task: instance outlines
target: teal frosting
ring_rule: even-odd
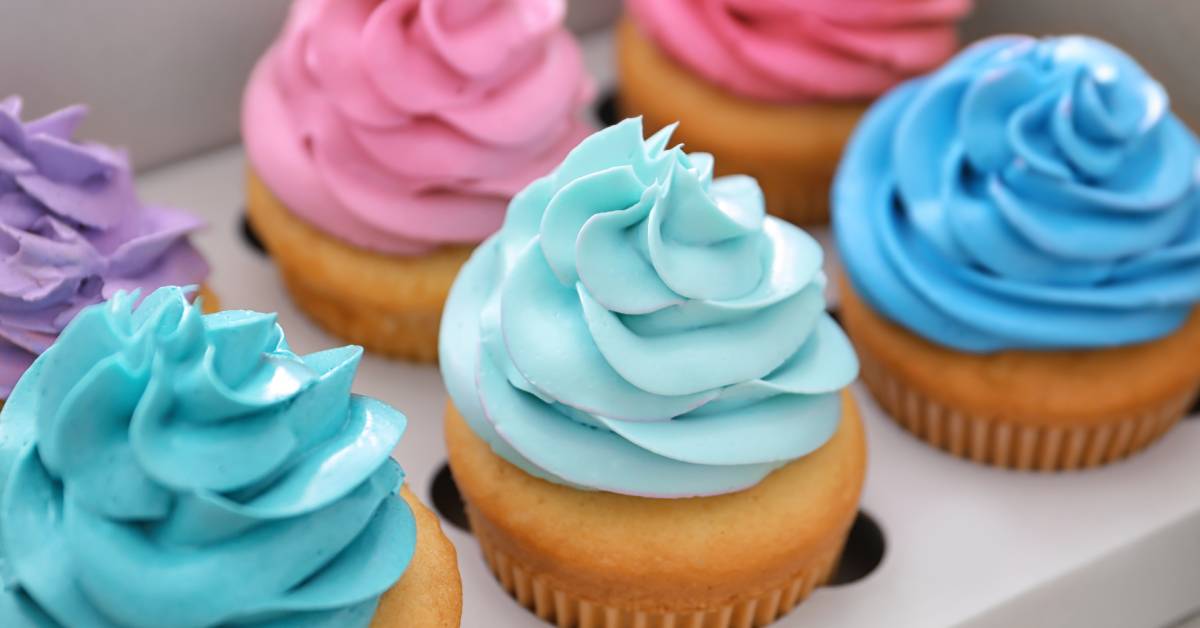
[[[533,475],[571,486],[652,497],[681,497],[733,492],[755,484],[773,470],[822,446],[838,428],[841,412],[839,391],[857,376],[858,362],[844,334],[824,311],[822,249],[809,235],[785,222],[765,216],[763,195],[755,180],[740,175],[712,180],[712,156],[667,147],[672,127],[644,141],[640,119],[629,119],[585,139],[554,172],[530,185],[512,200],[503,229],[475,251],[454,284],[445,309],[440,338],[440,363],[452,400],[474,431],[502,457]]]
[[[0,416],[0,573],[0,624],[8,627],[186,627],[219,626],[323,627],[368,626],[380,595],[401,577],[415,550],[415,522],[408,506],[397,494],[404,474],[389,456],[405,429],[405,417],[381,402],[349,394],[362,349],[347,346],[302,357],[291,352],[273,314],[233,311],[204,316],[179,287],[159,288],[134,308],[138,295],[120,292],[110,301],[84,309],[19,381]]]
[[[862,121],[844,155],[832,194],[837,243],[854,287],[875,310],[935,343],[969,352],[1026,349],[1095,348],[1148,341],[1172,333],[1200,299],[1200,165],[1196,137],[1171,113],[1166,91],[1123,52],[1103,42],[1079,36],[1038,40],[1027,37],[996,37],[970,47],[936,73],[901,86],[876,103]]]

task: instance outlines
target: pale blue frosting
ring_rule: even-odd
[[[667,147],[671,127],[643,141],[641,119],[630,119],[586,138],[553,173],[531,184],[511,201],[504,227],[476,251],[457,278],[446,305],[440,336],[440,364],[453,402],[474,430],[502,457],[535,476],[576,487],[655,497],[680,497],[737,491],[757,483],[771,471],[820,447],[835,433],[842,412],[839,391],[855,378],[859,364],[844,334],[824,311],[821,247],[802,230],[764,214],[763,196],[755,180],[740,175],[712,180],[712,156]]]
[[[1196,138],[1170,111],[1166,91],[1125,54],[1106,43],[1086,37],[1049,38],[1005,37],[986,40],[969,48],[937,72],[898,87],[870,109],[845,152],[833,191],[834,221],[838,245],[854,287],[875,310],[935,343],[970,352],[1024,349],[1092,348],[1136,343],[1165,336],[1180,326],[1200,297],[1200,173]]]
[[[362,350],[348,346],[301,357],[290,351],[273,314],[233,311],[203,316],[178,287],[159,288],[134,309],[136,294],[120,292],[111,301],[84,309],[19,381],[0,418],[0,624],[7,628],[260,626],[306,628],[369,625],[379,598],[405,571],[415,547],[415,523],[408,505],[397,495],[404,473],[389,456],[405,429],[405,417],[381,402],[349,394]]]

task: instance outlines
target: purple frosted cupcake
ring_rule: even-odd
[[[0,270],[0,402],[8,397],[13,385],[35,358],[51,345],[65,326],[82,308],[99,302],[122,290],[142,289],[144,294],[164,285],[200,285],[208,275],[208,265],[188,240],[188,235],[203,224],[199,218],[179,210],[143,205],[136,196],[127,157],[122,151],[96,144],[76,142],[71,135],[86,114],[86,107],[72,106],[31,122],[21,122],[21,98],[11,97],[0,102]],[[215,298],[206,295],[205,306],[215,307]]]

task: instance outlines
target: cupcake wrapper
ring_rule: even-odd
[[[285,283],[294,301],[303,311],[323,328],[347,342],[361,345],[369,351],[393,357],[422,362],[437,362],[438,336],[441,308],[425,309],[413,309],[401,312],[382,308],[365,302],[348,302],[341,298],[331,298],[311,287],[302,279],[285,270],[282,274]]]
[[[842,543],[833,552],[820,557],[781,586],[731,601],[727,599],[702,610],[674,611],[634,609],[608,604],[603,600],[589,600],[556,586],[554,580],[500,549],[478,525],[478,516],[469,505],[468,515],[486,563],[503,588],[520,604],[544,620],[562,628],[749,628],[768,625],[790,611],[817,587],[826,583],[834,572],[841,554]]]
[[[937,402],[894,376],[859,346],[862,379],[875,398],[892,419],[920,439],[953,455],[980,463],[1018,470],[1059,471],[1092,468],[1125,458],[1155,442],[1180,420],[1196,400],[1198,391],[1195,387],[1130,413],[1094,425],[1073,427],[1052,426],[1032,426],[969,413]]]

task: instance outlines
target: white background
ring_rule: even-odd
[[[0,94],[24,93],[32,113],[44,113],[71,103],[84,102],[93,105],[93,115],[83,131],[94,138],[131,147],[138,165],[148,166],[236,141],[240,92],[251,65],[278,30],[288,3],[283,0],[0,0]],[[967,39],[998,32],[1058,33],[1081,32],[1105,36],[1133,53],[1169,88],[1179,112],[1194,123],[1200,122],[1200,0],[977,0],[977,10],[963,28]],[[570,0],[571,23],[578,30],[593,28],[612,18],[620,8],[618,0]]]

